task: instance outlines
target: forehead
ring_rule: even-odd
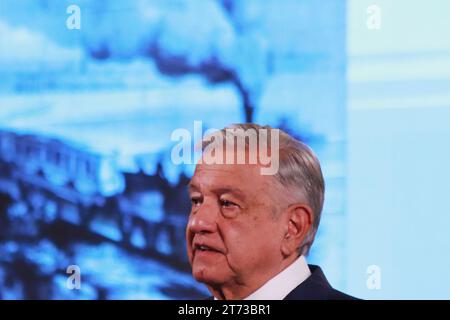
[[[255,194],[260,192],[270,184],[270,176],[260,174],[260,166],[248,164],[206,164],[197,164],[195,172],[190,184],[194,188],[208,189],[225,188],[236,188],[248,194]]]

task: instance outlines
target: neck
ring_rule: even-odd
[[[277,267],[267,271],[264,275],[258,274],[253,275],[252,279],[235,279],[230,283],[226,283],[218,285],[207,285],[208,289],[214,297],[220,300],[240,300],[244,299],[254,292],[262,286],[268,281],[281,272],[289,266],[299,257],[296,254],[282,260],[280,264]]]

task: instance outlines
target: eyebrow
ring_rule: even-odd
[[[195,190],[199,190],[198,186],[191,180],[188,184],[188,190],[191,191]]]
[[[244,192],[240,189],[232,186],[220,186],[222,187],[213,188],[211,191],[216,194],[224,194],[226,193],[231,194],[235,196],[241,200],[245,200],[246,197]],[[195,191],[199,191],[200,189],[195,183],[191,181],[188,185],[189,190],[190,192]]]
[[[245,200],[245,194],[241,189],[234,187],[228,186],[225,186],[221,187],[212,189],[212,193],[213,192],[217,194],[231,194],[235,196],[239,199],[241,200]]]

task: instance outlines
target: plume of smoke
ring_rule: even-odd
[[[229,82],[234,85],[241,98],[245,120],[250,122],[253,116],[255,105],[265,79],[268,51],[263,37],[237,26],[229,12],[233,7],[233,1],[204,0],[200,1],[184,0],[170,0],[104,1],[82,0],[76,1],[81,13],[82,25],[81,30],[71,31],[65,28],[64,20],[67,16],[66,9],[74,1],[48,1],[18,0],[23,7],[35,12],[37,19],[30,19],[23,14],[19,14],[16,6],[5,4],[0,19],[12,18],[16,24],[39,31],[63,46],[73,46],[84,51],[87,57],[99,60],[113,59],[118,60],[130,60],[140,57],[152,60],[161,73],[171,76],[190,74],[197,74],[212,83]]]

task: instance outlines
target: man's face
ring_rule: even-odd
[[[277,207],[278,189],[273,186],[274,176],[260,175],[260,169],[259,165],[198,164],[190,185],[190,195],[192,206],[186,231],[188,255],[193,271],[194,278],[209,285],[214,286],[254,283],[260,281],[256,277],[263,278],[279,266],[282,256],[280,248],[284,230],[274,211]]]

